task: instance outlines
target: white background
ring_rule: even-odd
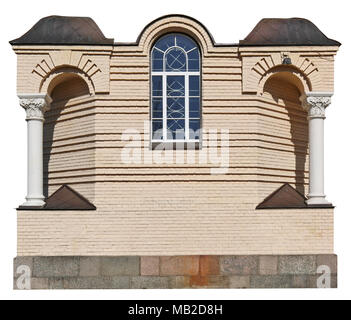
[[[271,0],[257,1],[210,1],[170,0],[156,1],[116,0],[112,1],[98,0],[92,1],[82,0],[34,1],[3,1],[1,12],[1,50],[0,135],[1,140],[0,221],[0,298],[5,299],[142,299],[292,299],[339,299],[351,297],[351,252],[350,248],[351,222],[350,138],[351,116],[350,96],[351,88],[350,80],[351,50],[350,46],[351,30],[349,1],[311,0],[275,1]],[[262,18],[279,18],[302,17],[313,21],[328,37],[339,41],[343,44],[336,58],[335,68],[335,95],[327,111],[325,138],[326,190],[327,198],[335,204],[335,251],[339,259],[339,289],[333,290],[125,290],[83,291],[12,291],[13,259],[16,255],[16,207],[23,202],[26,191],[26,131],[25,112],[19,105],[16,93],[16,57],[8,41],[17,38],[30,29],[40,18],[51,15],[86,16],[92,17],[106,36],[117,41],[134,42],[141,31],[149,22],[163,15],[172,13],[185,14],[191,16],[203,23],[211,33],[217,43],[235,43],[244,38]]]

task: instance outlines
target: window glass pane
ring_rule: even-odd
[[[167,96],[184,96],[185,94],[185,80],[184,76],[167,76]]]
[[[155,47],[156,47],[162,51],[164,52],[169,48],[175,46],[175,38],[174,34],[170,34],[172,35],[167,35],[161,38],[156,42]]]
[[[192,139],[197,139],[197,141],[200,137],[200,121],[199,119],[193,120],[195,119],[190,119],[189,122],[189,138]]]
[[[168,119],[167,122],[167,138],[170,139],[178,139],[176,140],[182,139],[180,140],[185,139],[185,120],[183,119]]]
[[[198,61],[199,59],[199,51],[197,48],[187,53],[188,55],[188,59],[193,60],[194,60]]]
[[[200,66],[199,62],[200,62],[199,54],[199,50],[197,49],[193,50],[188,53],[188,71],[200,71]]]
[[[200,118],[200,98],[189,98],[189,118]]]
[[[152,71],[163,71],[163,53],[157,50],[158,49],[153,49],[152,54]]]
[[[162,120],[153,120],[152,123],[152,138],[156,140],[160,140],[163,139],[163,134],[162,130],[163,126],[162,124]]]
[[[188,51],[192,49],[197,46],[194,41],[190,38],[186,36],[177,34],[179,35],[174,36],[176,37],[176,42],[177,46],[181,47],[182,48],[186,50],[184,51]]]
[[[152,117],[155,118],[161,118],[162,120],[163,114],[163,109],[162,98],[153,98],[152,101]]]
[[[176,48],[171,49],[166,53],[165,58],[166,59],[165,63],[166,71],[186,71],[186,56],[185,52],[181,49],[176,47]]]
[[[189,76],[189,96],[200,96],[199,78],[199,76]]]
[[[162,96],[162,76],[152,76],[152,95],[155,96]]]
[[[164,55],[164,52],[159,50],[155,48],[154,48],[152,52],[152,57],[153,59],[162,60]]]
[[[153,60],[152,63],[152,67],[153,71],[160,72],[164,71],[163,70],[163,60]]]
[[[200,70],[199,65],[199,61],[197,60],[190,60],[189,58],[188,63],[188,71],[191,72],[198,72]]]
[[[185,118],[185,100],[184,98],[180,98],[176,97],[174,98],[167,98],[167,118],[174,119],[181,118]]]

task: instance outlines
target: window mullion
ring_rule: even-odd
[[[185,140],[189,140],[189,76],[187,73],[185,76]]]
[[[162,76],[162,96],[163,116],[163,140],[167,140],[167,77],[164,73]]]

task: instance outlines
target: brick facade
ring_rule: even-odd
[[[322,262],[332,267],[332,287],[336,286],[336,259],[334,255],[334,209],[332,205],[297,208],[256,209],[258,204],[284,184],[290,184],[305,200],[310,184],[310,158],[308,113],[300,99],[307,93],[332,93],[334,89],[334,58],[341,44],[328,38],[309,21],[302,19],[268,19],[265,23],[297,24],[309,27],[309,32],[285,34],[285,41],[270,45],[216,44],[207,29],[195,19],[181,15],[163,16],[147,25],[135,43],[116,43],[99,33],[84,42],[74,42],[75,32],[46,32],[52,28],[57,31],[57,22],[66,30],[84,21],[97,32],[98,28],[90,18],[50,16],[43,19],[27,34],[11,43],[17,57],[17,93],[50,96],[50,108],[43,115],[43,142],[43,181],[34,185],[44,186],[42,198],[49,196],[65,184],[92,204],[93,210],[23,207],[17,209],[18,243],[15,265],[28,265],[32,273],[32,288],[213,288],[316,287],[317,268]],[[160,157],[170,156],[170,162],[158,163],[150,142],[149,121],[151,112],[150,89],[150,58],[152,46],[159,37],[174,32],[184,33],[197,43],[201,57],[201,118],[203,133],[200,147],[193,150],[195,162],[177,163],[175,152],[161,151]],[[218,136],[210,136],[206,131],[228,129],[228,135],[221,141],[228,147],[226,173],[212,173],[221,165],[199,160],[204,152],[222,154]],[[137,131],[141,140],[141,149],[128,145],[122,135],[129,129]],[[126,149],[142,153],[142,161],[128,163],[122,157]],[[278,28],[272,30],[282,30],[279,36],[295,28]],[[313,34],[315,39],[300,39]],[[300,41],[289,43],[291,37]],[[50,37],[45,42],[40,36]],[[39,42],[30,41],[39,38]]]

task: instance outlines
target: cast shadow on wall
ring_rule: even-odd
[[[295,174],[294,174],[296,189],[298,191],[302,194],[306,194],[305,189],[307,185],[304,180],[307,178],[306,161],[308,149],[308,124],[307,115],[302,107],[299,99],[301,94],[295,85],[278,76],[276,77],[272,77],[265,83],[264,90],[264,94],[269,95],[277,104],[284,105],[286,109],[290,124],[290,137],[294,150]]]
[[[55,164],[50,164],[50,161],[54,160],[56,154],[60,154],[55,149],[55,144],[61,143],[65,138],[65,134],[63,129],[58,127],[65,121],[62,116],[62,110],[64,110],[71,99],[77,98],[84,96],[89,95],[89,89],[85,81],[80,78],[80,76],[73,74],[67,75],[60,81],[55,86],[49,93],[53,100],[50,109],[45,113],[44,132],[44,142],[43,149],[44,153],[43,162],[43,173],[44,195],[47,199],[49,195],[50,175],[55,171],[64,170],[64,162],[59,161],[61,168],[60,168]]]

